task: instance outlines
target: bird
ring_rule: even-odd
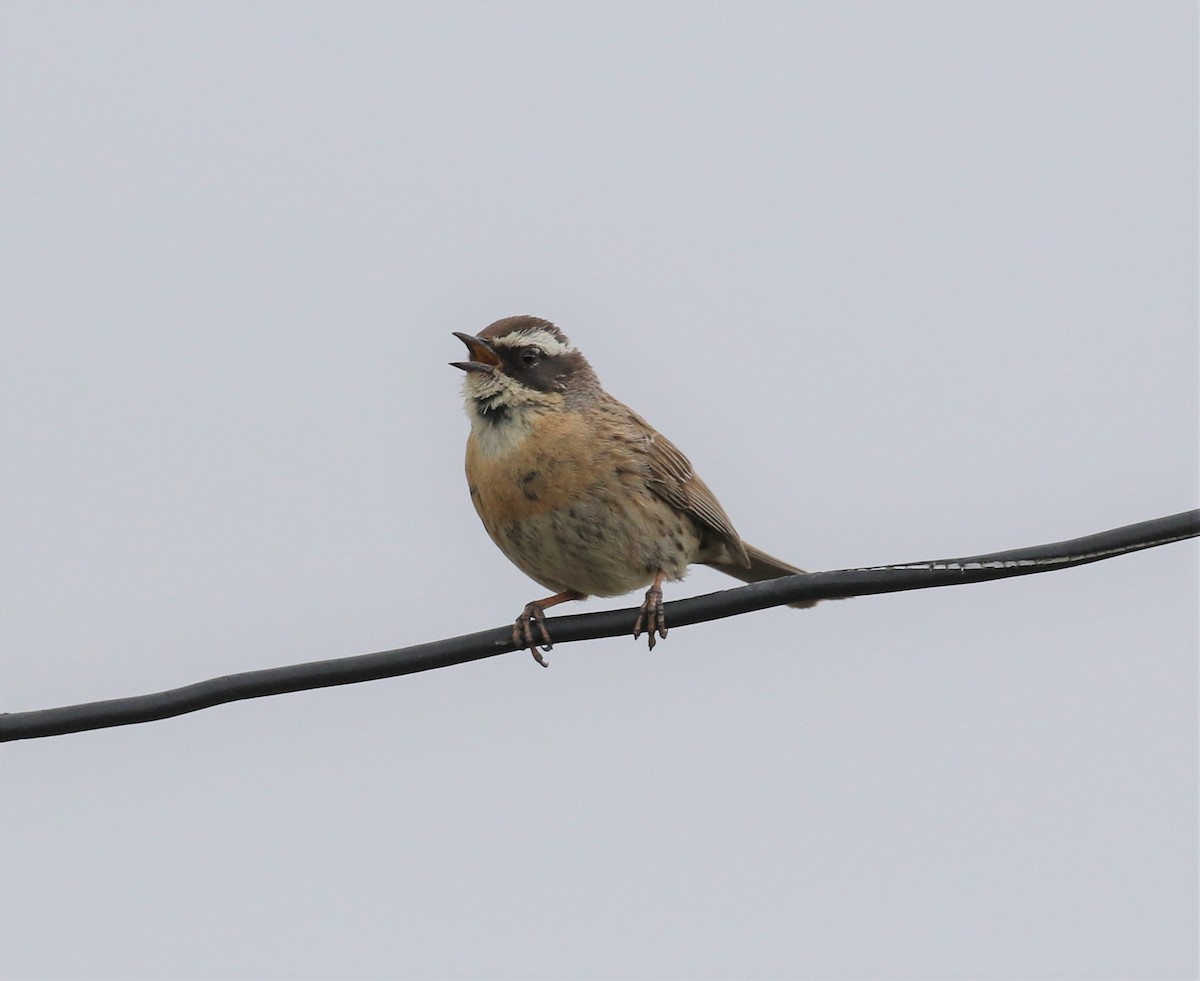
[[[663,582],[682,580],[690,564],[704,564],[747,583],[805,572],[742,541],[721,504],[681,451],[637,413],[606,392],[585,356],[554,323],[528,314],[499,319],[476,334],[453,332],[468,348],[469,360],[449,363],[465,372],[463,394],[470,425],[464,466],[471,499],[488,535],[515,566],[552,594],[526,604],[511,630],[514,648],[527,648],[539,665],[548,666],[540,651],[552,649],[544,611],[565,602],[625,594],[648,586],[632,632],[636,641],[645,630],[650,651],[668,632],[663,604]],[[789,604],[797,608],[813,607],[815,600]]]

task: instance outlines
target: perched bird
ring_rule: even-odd
[[[703,563],[748,583],[804,572],[743,542],[711,490],[694,472],[688,459],[640,416],[607,393],[584,356],[553,323],[531,316],[515,316],[496,321],[477,335],[455,332],[468,348],[471,360],[450,363],[466,372],[464,395],[470,424],[465,466],[471,499],[490,537],[516,566],[554,595],[528,603],[513,626],[514,644],[527,647],[538,662],[547,665],[537,648],[551,649],[544,611],[554,605],[591,596],[616,596],[649,585],[633,630],[635,640],[645,629],[650,649],[667,634],[662,595],[662,582],[682,580],[690,563]],[[798,608],[813,606],[816,600],[791,604]]]

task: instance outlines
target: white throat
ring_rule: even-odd
[[[521,445],[532,433],[534,416],[537,410],[534,406],[508,407],[500,414],[491,418],[480,413],[469,401],[467,409],[479,453],[485,457],[494,458],[506,456],[517,451]]]

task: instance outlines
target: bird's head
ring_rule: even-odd
[[[555,325],[543,319],[523,315],[498,320],[476,335],[454,332],[468,348],[471,360],[450,363],[466,372],[464,391],[468,413],[473,419],[486,423],[498,423],[527,410],[573,408],[600,393],[599,381],[587,361]]]

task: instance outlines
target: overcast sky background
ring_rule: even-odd
[[[473,512],[462,475],[461,332],[519,312],[552,318],[584,349],[605,383],[687,452],[748,541],[813,570],[943,557],[1061,540],[1197,506],[1197,15],[1191,2],[643,3],[12,3],[0,6],[1,708],[16,711],[144,693],[244,670],[391,648],[504,624],[541,591],[494,549]],[[651,654],[628,638],[560,647],[544,671],[523,653],[396,680],[245,702],[159,723],[6,745],[0,753],[0,974],[7,978],[515,977],[1186,977],[1197,971],[1197,548],[1188,542],[1051,575],[764,613],[676,631]],[[699,569],[668,600],[733,584]]]

